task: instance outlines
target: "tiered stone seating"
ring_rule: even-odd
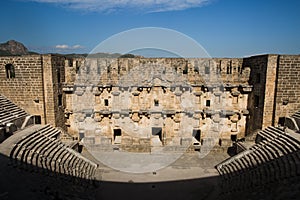
[[[235,192],[255,187],[261,187],[267,184],[287,180],[300,175],[300,142],[297,138],[297,136],[284,132],[284,129],[273,127],[269,127],[257,133],[256,144],[251,147],[251,148],[240,153],[224,161],[216,166],[222,178],[222,183],[223,191],[230,192]]]
[[[300,109],[299,111],[292,115],[291,117],[296,121],[298,128],[300,128]],[[298,130],[299,132],[299,129]]]
[[[27,116],[29,115],[23,110],[6,98],[4,96],[0,95],[0,124],[4,125],[8,123]]]
[[[49,125],[42,126],[40,125],[36,125],[32,127],[40,126],[36,130],[25,136],[16,143],[10,152],[10,157],[15,165],[21,166],[26,169],[31,168],[32,170],[32,165],[38,167],[35,169],[44,169],[44,171],[49,171],[57,173],[64,174],[86,179],[93,179],[94,174],[97,167],[97,164],[96,164],[82,156],[82,155],[66,146],[59,138],[60,130],[54,128]]]

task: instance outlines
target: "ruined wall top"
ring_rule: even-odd
[[[243,66],[243,59],[237,58],[229,59],[231,58],[213,58],[146,58],[77,58],[70,60],[66,60],[66,84],[78,84],[109,85],[117,86],[126,82],[130,85],[134,83],[138,86],[147,86],[147,82],[152,81],[156,78],[170,82],[183,85],[185,83],[191,85],[244,85],[248,85],[248,82],[251,68]]]

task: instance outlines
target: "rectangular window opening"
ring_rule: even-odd
[[[104,105],[107,106],[109,105],[109,103],[108,99],[104,99]]]
[[[206,106],[209,107],[210,107],[210,102],[211,104],[210,100],[206,100]]]
[[[188,67],[186,65],[183,71],[183,74],[188,74]]]
[[[40,115],[36,115],[35,117],[34,115],[34,124],[41,124],[41,116]]]

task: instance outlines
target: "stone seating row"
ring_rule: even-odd
[[[222,178],[222,186],[224,191],[230,191],[241,190],[257,186],[261,186],[268,183],[278,182],[284,179],[288,179],[300,175],[300,141],[283,131],[282,129],[274,127],[269,127],[257,133],[257,143],[250,148],[232,157],[217,165],[216,167]]]
[[[28,135],[17,142],[12,149],[10,153],[10,157],[12,160],[14,165],[22,167],[26,169],[32,169],[32,166],[36,166],[36,169],[43,169],[43,171],[50,171],[55,173],[68,175],[86,179],[93,179],[97,166],[98,165],[87,159],[77,152],[71,149],[64,144],[59,139],[60,130],[54,128],[49,125],[45,125],[40,129]]]
[[[23,110],[6,98],[4,96],[0,95],[0,122],[1,124],[5,124],[13,121],[20,118],[28,116],[28,114]]]
[[[300,109],[299,111],[292,115],[291,117],[295,119],[293,120],[295,120],[298,127],[299,129],[300,127]]]

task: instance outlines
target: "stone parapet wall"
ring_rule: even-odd
[[[204,58],[125,58],[79,58],[66,61],[65,69],[66,73],[66,83],[72,83],[76,81],[83,82],[88,81],[96,85],[118,85],[124,76],[128,76],[128,74],[147,66],[145,73],[146,73],[148,67],[157,68],[157,74],[165,74],[176,73],[176,75],[184,77],[190,85],[200,85],[205,84],[209,85],[222,84],[240,85],[247,84],[250,74],[250,69],[243,67],[243,59],[235,58],[224,58],[220,59]],[[132,80],[136,83],[140,83],[138,81]]]

